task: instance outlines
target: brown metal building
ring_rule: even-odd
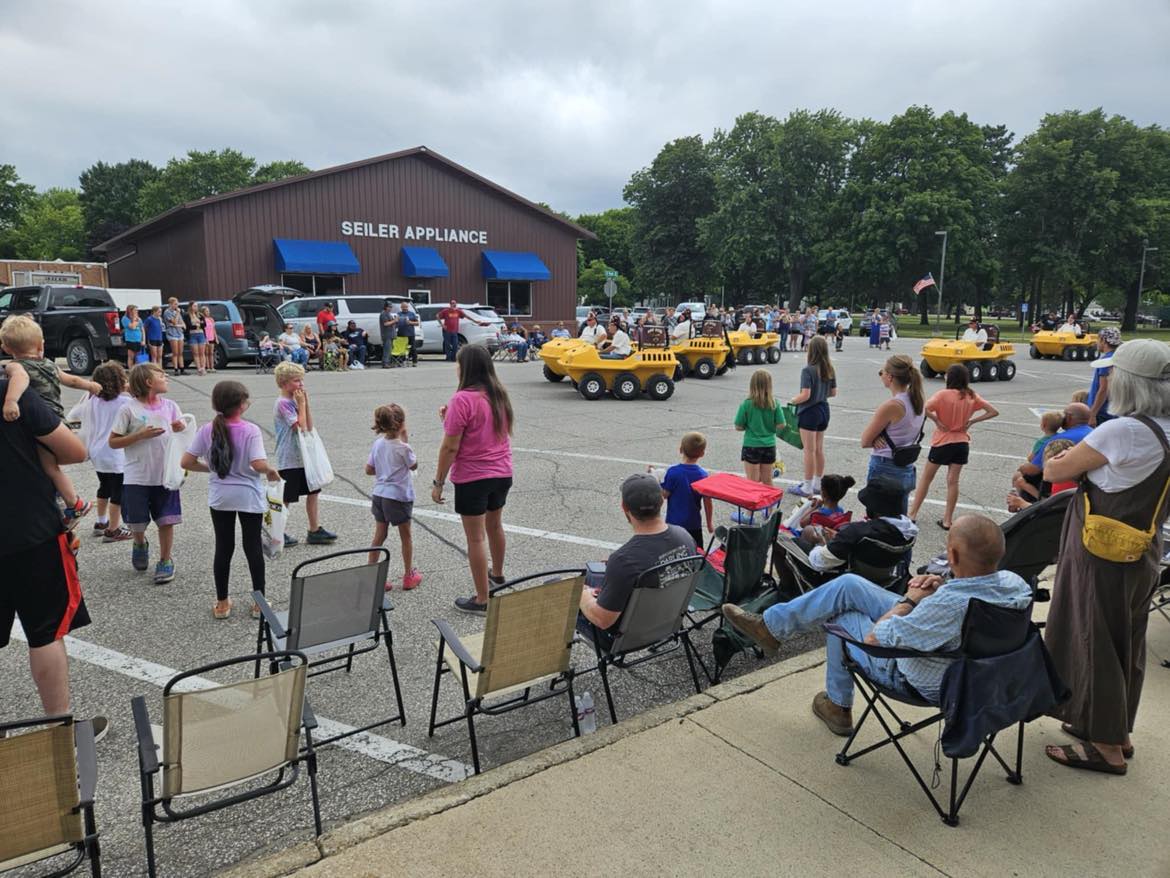
[[[480,302],[533,321],[571,319],[576,301],[577,238],[594,237],[592,233],[421,146],[414,148],[183,204],[96,247],[106,256],[111,287],[160,288],[164,298],[224,298],[258,284],[281,284],[309,293],[412,293],[418,301]]]

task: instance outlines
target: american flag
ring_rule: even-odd
[[[932,274],[928,272],[925,276],[913,285],[913,292],[916,294],[920,294],[922,290],[935,284]]]

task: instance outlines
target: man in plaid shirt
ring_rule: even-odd
[[[928,652],[957,650],[969,599],[976,598],[1004,607],[1023,610],[1033,600],[1030,586],[1014,572],[996,570],[1004,551],[1003,533],[997,524],[984,516],[968,515],[957,519],[948,533],[947,558],[954,577],[948,581],[933,575],[913,577],[903,598],[853,574],[842,575],[789,602],[774,605],[761,616],[725,603],[721,610],[734,627],[753,639],[765,652],[776,653],[783,638],[821,628],[829,620],[844,627],[853,638],[873,644]],[[942,677],[951,660],[914,658],[878,659],[851,647],[848,655],[863,668],[866,676],[891,689],[916,694],[935,704],[938,700]],[[813,712],[836,734],[847,737],[852,732],[853,683],[843,663],[845,645],[838,637],[828,636],[826,648],[826,689],[813,698]]]

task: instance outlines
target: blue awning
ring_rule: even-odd
[[[358,274],[362,269],[348,243],[337,241],[320,241],[289,239],[274,239],[276,255],[276,269],[281,272],[315,274]]]
[[[426,247],[402,247],[403,275],[407,277],[418,278],[444,278],[449,276],[448,266],[435,249]]]
[[[535,253],[487,250],[483,250],[482,255],[483,275],[485,279],[513,280],[548,280],[552,277],[549,269]]]

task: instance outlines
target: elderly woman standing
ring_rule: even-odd
[[[891,398],[879,406],[861,435],[861,447],[872,449],[867,475],[866,483],[883,474],[900,483],[904,494],[900,513],[907,514],[909,494],[916,488],[916,460],[899,462],[897,451],[918,444],[921,440],[925,415],[925,400],[921,373],[907,355],[899,354],[888,358],[878,373],[883,386],[890,392]]]
[[[1044,478],[1056,482],[1080,479],[1081,484],[1066,513],[1045,639],[1058,672],[1072,690],[1072,697],[1052,713],[1064,721],[1061,729],[1083,743],[1046,746],[1046,756],[1069,767],[1122,775],[1133,752],[1131,737],[1144,678],[1148,608],[1158,580],[1170,471],[1170,345],[1143,338],[1122,344],[1111,359],[1110,406],[1115,417],[1092,431],[1081,442],[1045,463]],[[1147,531],[1153,527],[1153,538],[1138,559],[1127,562],[1106,560],[1089,551],[1081,540],[1086,511]]]

